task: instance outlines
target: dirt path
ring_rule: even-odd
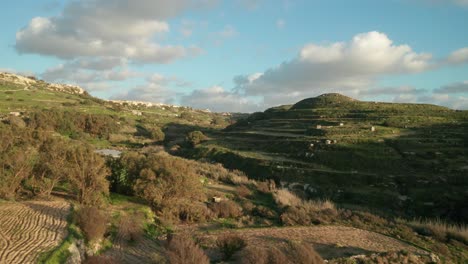
[[[48,251],[52,249],[56,246],[65,238],[67,223],[66,219],[70,209],[70,205],[66,201],[60,200],[54,201],[34,201],[18,203],[16,202],[4,202],[0,203],[0,263],[10,264],[15,263],[35,263],[36,260],[40,253]]]
[[[297,227],[275,228],[244,229],[240,230],[227,231],[201,235],[206,242],[213,241],[220,235],[226,233],[234,233],[239,235],[245,239],[248,245],[265,246],[265,247],[286,245],[287,241],[295,241],[309,243],[313,245],[320,255],[326,259],[330,259],[340,257],[347,257],[360,254],[367,254],[377,252],[385,252],[405,250],[405,251],[424,255],[429,254],[425,251],[417,248],[398,240],[377,233],[345,226],[316,226],[312,227]]]

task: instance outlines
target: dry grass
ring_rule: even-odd
[[[275,200],[278,205],[283,208],[283,212],[280,217],[281,222],[285,225],[303,225],[327,223],[334,221],[334,218],[339,214],[334,203],[328,200],[321,201],[321,200],[316,201],[310,200],[305,201],[296,196],[296,195],[285,189],[275,191],[274,196]]]
[[[120,219],[118,226],[118,235],[123,239],[129,242],[133,242],[138,241],[141,239],[144,234],[143,229],[143,215],[136,213],[132,213],[134,214],[129,214],[123,215]]]
[[[289,243],[287,247],[282,249],[275,247],[264,248],[260,247],[249,247],[244,250],[238,255],[239,263],[244,264],[320,264],[324,263],[322,258],[310,245],[298,243]]]
[[[242,198],[246,198],[252,195],[252,191],[245,185],[240,185],[240,186],[236,188],[236,192],[238,196]]]
[[[209,264],[209,259],[204,252],[194,241],[189,235],[177,235],[168,238],[168,242],[166,246],[166,253],[168,260],[170,264]]]
[[[451,224],[439,219],[434,220],[415,220],[408,222],[408,225],[412,227],[416,231],[421,234],[425,235],[429,235],[443,242],[452,239],[462,242],[468,245],[468,226],[462,225]]]
[[[281,206],[296,206],[300,205],[303,201],[298,197],[294,194],[289,191],[290,190],[284,189],[278,189],[274,194],[274,198],[276,203]]]
[[[218,203],[213,203],[209,205],[209,208],[214,212],[217,217],[222,218],[236,218],[242,216],[242,209],[239,205],[234,202],[230,200],[226,200]]]

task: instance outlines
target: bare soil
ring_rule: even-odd
[[[63,200],[55,200],[52,201],[6,202],[0,203],[0,263],[35,263],[40,254],[51,250],[58,245],[67,236],[67,217],[70,211],[70,204]]]

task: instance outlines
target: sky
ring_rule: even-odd
[[[468,109],[468,0],[326,0],[112,0],[60,0],[18,0],[2,3],[3,12],[0,18],[0,70],[26,75],[33,75],[45,81],[80,85],[93,95],[104,99],[155,102],[187,106],[221,112],[252,112],[283,104],[292,104],[300,100],[326,93],[338,92],[361,100],[439,104],[456,109]]]

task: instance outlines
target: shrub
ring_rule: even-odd
[[[297,206],[301,204],[302,202],[302,200],[294,194],[289,191],[290,190],[284,189],[279,189],[273,194],[276,203],[281,206]]]
[[[201,143],[202,142],[207,140],[207,137],[200,131],[193,131],[189,133],[188,134],[186,138],[187,142],[188,142],[193,146],[195,146]]]
[[[272,219],[277,217],[277,216],[276,212],[269,208],[264,206],[258,205],[260,206],[257,206],[253,209],[252,214],[256,216],[259,216],[263,218],[268,218]]]
[[[173,157],[165,153],[151,154],[142,163],[139,178],[136,182],[134,189],[136,194],[147,201],[158,215],[164,217],[169,221],[178,220],[189,221],[195,217],[186,214],[192,212],[200,212],[201,208],[205,211],[202,206],[194,207],[206,199],[200,178],[191,162],[180,158]]]
[[[127,241],[132,242],[140,240],[143,235],[143,217],[142,215],[137,213],[132,213],[134,214],[126,215],[122,216],[119,222],[118,227],[118,236]]]
[[[96,207],[82,207],[78,212],[77,217],[77,221],[79,226],[85,235],[88,241],[98,241],[103,238],[107,228],[108,218],[107,214],[100,210]]]
[[[232,235],[228,234],[229,235],[224,235],[218,238],[216,243],[217,247],[223,255],[224,259],[226,261],[230,259],[237,252],[241,250],[246,247],[247,243],[244,239],[236,235]]]
[[[236,192],[239,197],[245,198],[249,197],[252,193],[252,192],[247,186],[243,185],[242,185],[238,187],[237,186]]]
[[[169,236],[166,246],[166,253],[168,260],[170,264],[209,264],[209,259],[204,252],[193,240],[190,236],[186,235],[178,235],[174,236]]]
[[[165,137],[165,135],[163,131],[158,127],[155,127],[148,129],[150,138],[158,142],[160,142],[164,141]]]
[[[263,182],[257,182],[257,190],[261,192],[266,193],[270,192],[270,190],[268,182],[261,181]]]
[[[320,264],[324,263],[324,261],[320,255],[314,250],[314,248],[309,245],[305,244],[294,243],[290,243],[289,245],[288,252],[290,255],[290,259],[294,259],[294,263],[301,264]]]
[[[338,214],[338,212],[335,206],[331,201],[326,200],[324,201],[303,201],[298,205],[285,207],[283,212],[280,217],[280,219],[283,225],[308,225],[312,223],[315,224],[324,224],[328,223],[333,222]]]
[[[267,250],[263,248],[252,247],[248,247],[242,251],[238,257],[239,261],[240,264],[270,264],[269,259],[269,255]]]
[[[242,214],[242,210],[239,205],[234,202],[230,200],[225,200],[218,203],[213,203],[209,205],[209,208],[214,212],[217,217],[222,218],[236,218],[241,216]]]
[[[414,230],[420,234],[424,235],[428,235],[433,237],[442,242],[445,242],[449,239],[453,239],[459,241],[468,245],[468,228],[467,226],[451,224],[445,222],[439,219],[435,220],[414,220],[408,223]]]

